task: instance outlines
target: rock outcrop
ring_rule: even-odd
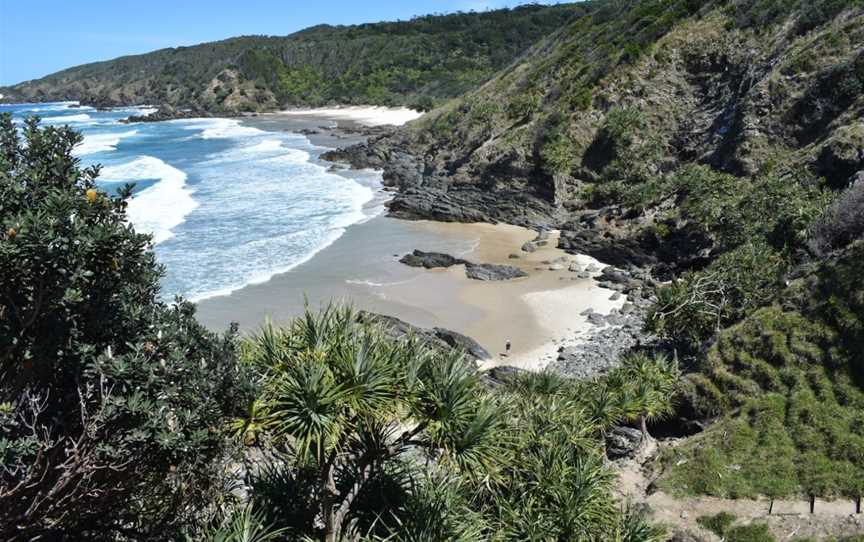
[[[609,431],[606,436],[606,452],[609,459],[615,460],[635,457],[642,445],[643,441],[643,435],[639,430],[628,427],[616,426]]]
[[[476,361],[491,359],[492,355],[478,343],[469,337],[453,331],[438,327],[429,329],[417,327],[395,317],[377,314],[361,310],[357,317],[358,321],[380,325],[384,331],[394,338],[401,338],[407,336],[417,337],[440,349],[449,351],[456,350],[464,353],[470,358]]]
[[[414,250],[412,254],[405,255],[399,261],[404,264],[413,267],[420,267],[428,269],[439,268],[448,268],[457,265],[468,264],[466,260],[460,259],[447,254],[432,252],[426,252],[419,250]]]
[[[504,265],[492,264],[478,264],[468,263],[466,266],[466,276],[470,279],[484,281],[502,281],[511,280],[528,276],[528,273],[516,267]]]
[[[133,115],[119,122],[128,124],[146,122],[159,122],[169,120],[210,117],[212,115],[205,110],[198,108],[177,109],[169,105],[162,104],[157,111],[147,115]]]

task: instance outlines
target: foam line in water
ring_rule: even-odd
[[[156,245],[174,236],[173,229],[185,221],[186,216],[199,206],[192,196],[192,191],[186,185],[187,176],[184,172],[169,165],[155,157],[141,156],[127,163],[104,168],[102,174],[105,179],[121,179],[126,181],[159,179],[159,182],[135,195],[130,202],[127,211],[127,215],[138,231],[152,234]]]
[[[84,141],[75,148],[73,152],[76,156],[83,156],[100,152],[113,151],[122,139],[128,138],[137,134],[137,130],[125,131],[127,132],[97,134],[85,135]]]
[[[244,282],[222,288],[217,290],[213,290],[200,293],[194,293],[189,296],[189,300],[195,303],[211,298],[227,296],[248,286],[262,284],[267,282],[277,275],[286,273],[309,261],[321,251],[329,247],[345,233],[345,229],[336,229],[329,232],[322,238],[320,244],[314,249],[308,252],[301,258],[285,266],[271,269],[263,270],[250,277]]]
[[[85,113],[81,114],[60,116],[47,117],[43,119],[43,122],[50,124],[61,124],[72,123],[72,124],[89,122],[92,121],[92,117]]]
[[[253,127],[243,126],[237,119],[227,119],[216,118],[212,119],[200,119],[182,120],[178,122],[183,124],[184,129],[200,131],[199,137],[203,139],[219,139],[245,137],[264,134],[265,132],[259,129]]]

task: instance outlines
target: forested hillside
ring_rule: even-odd
[[[591,11],[536,45],[526,56],[475,91],[442,106],[401,131],[336,156],[358,163],[385,164],[385,178],[399,190],[389,207],[395,216],[460,221],[499,221],[562,229],[561,247],[640,274],[647,270],[658,283],[653,308],[645,314],[645,329],[659,340],[654,347],[677,354],[689,374],[681,413],[704,422],[720,420],[706,435],[662,463],[665,487],[685,493],[727,496],[862,496],[860,478],[860,406],[861,290],[851,277],[861,260],[864,147],[864,11],[859,1],[652,0],[595,2]]]
[[[531,6],[484,12],[420,17],[407,21],[347,26],[316,26],[285,37],[248,36],[194,46],[168,49],[75,67],[37,80],[0,89],[5,101],[37,101],[78,100],[99,105],[162,104],[221,112],[258,111],[287,106],[312,106],[331,104],[407,105],[423,109],[477,87],[539,40],[588,8],[573,4],[551,6]]]

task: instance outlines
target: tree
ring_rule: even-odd
[[[620,391],[621,411],[626,419],[637,422],[643,435],[643,443],[652,439],[647,427],[648,422],[665,417],[673,411],[673,402],[680,376],[677,363],[664,356],[651,357],[643,353],[637,353],[627,356],[614,378]]]
[[[153,254],[149,236],[137,234],[127,221],[126,208],[131,186],[113,198],[97,187],[98,167],[82,169],[71,151],[83,138],[68,127],[39,128],[38,119],[29,119],[23,129],[23,142],[7,113],[0,120],[0,365],[0,538],[11,540],[65,536],[86,539],[111,538],[118,533],[139,539],[164,537],[204,510],[215,484],[219,462],[226,452],[221,428],[243,396],[243,376],[236,363],[234,334],[219,337],[205,330],[194,319],[194,306],[181,302],[170,307],[158,301],[160,271]]]
[[[375,326],[359,323],[351,308],[330,307],[315,315],[308,311],[283,331],[268,325],[245,352],[246,360],[257,368],[261,377],[264,437],[295,470],[312,472],[311,494],[300,497],[311,500],[323,524],[322,533],[326,542],[335,542],[354,534],[350,518],[358,497],[376,477],[410,453],[419,453],[456,472],[490,472],[493,462],[496,432],[502,415],[480,392],[474,369],[461,355],[430,349],[413,339],[393,340]]]

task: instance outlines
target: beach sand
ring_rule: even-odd
[[[406,108],[363,106],[346,106],[331,108],[295,110],[282,111],[274,114],[285,117],[314,118],[339,121],[352,121],[364,126],[394,125],[400,126],[422,116],[422,112]]]
[[[230,321],[238,321],[243,331],[255,331],[268,317],[277,323],[283,323],[302,313],[306,302],[315,309],[332,301],[349,303],[356,308],[393,316],[422,327],[443,327],[471,336],[494,355],[483,368],[505,365],[540,371],[557,356],[557,349],[591,327],[580,313],[589,308],[605,314],[623,303],[608,300],[612,292],[599,288],[593,279],[576,279],[576,274],[567,270],[553,271],[544,262],[561,257],[564,253],[554,247],[554,234],[549,245],[532,254],[519,252],[522,244],[534,238],[537,233],[516,226],[402,221],[385,217],[377,217],[365,223],[353,226],[337,241],[300,266],[263,284],[248,286],[227,296],[208,299],[199,303],[199,319],[214,329],[224,328]],[[463,266],[430,270],[412,268],[398,262],[398,258],[416,248],[428,251],[443,251],[477,263],[499,263],[517,266],[529,273],[529,277],[503,282],[484,282],[467,279]],[[503,356],[506,340],[513,342],[510,356]],[[593,262],[588,258],[569,256],[585,265]],[[520,260],[509,259],[511,253],[520,253]]]
[[[511,225],[441,223],[426,221],[403,221],[380,215],[349,227],[341,237],[304,263],[261,284],[250,285],[225,296],[207,299],[198,303],[200,321],[214,329],[224,329],[232,320],[239,323],[243,332],[255,331],[267,318],[282,324],[301,314],[307,303],[315,309],[332,301],[348,303],[359,309],[390,315],[422,327],[444,327],[473,337],[493,355],[483,368],[505,365],[540,371],[557,357],[558,349],[590,334],[592,327],[581,313],[590,308],[605,315],[624,303],[610,301],[611,291],[599,288],[593,279],[581,279],[567,268],[572,260],[584,266],[604,266],[586,257],[568,255],[556,248],[557,236],[553,232],[547,245],[530,254],[520,251],[523,244],[537,237],[534,231]],[[347,108],[338,110],[341,117],[319,111],[268,114],[244,120],[247,124],[267,130],[297,131],[318,126],[360,122],[361,117],[368,123],[386,123],[406,118],[405,112],[387,114],[379,108],[350,108],[351,114],[346,116]],[[525,278],[499,282],[484,282],[467,279],[463,266],[431,270],[412,268],[398,262],[400,257],[416,249],[447,253],[477,263],[507,264],[521,268],[529,274]],[[332,147],[353,143],[357,136],[333,134],[326,131],[309,137],[316,145]],[[550,270],[550,261],[567,257],[562,270]],[[509,356],[504,354],[504,345],[508,339],[513,344]],[[338,172],[343,175],[369,175],[369,172]]]

